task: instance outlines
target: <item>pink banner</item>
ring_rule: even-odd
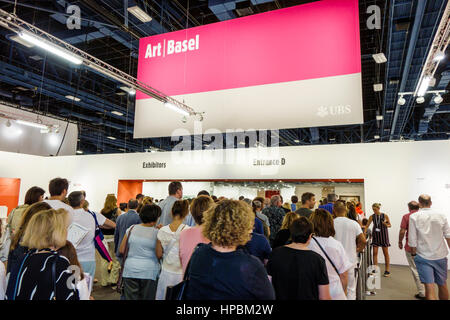
[[[237,88],[360,73],[361,69],[358,0],[323,0],[320,1],[250,16],[140,39],[138,71],[138,79],[169,95],[178,95]],[[144,94],[138,92],[137,99],[149,98]]]

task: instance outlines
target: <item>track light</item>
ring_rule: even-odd
[[[402,106],[405,105],[406,101],[404,97],[403,96],[402,94],[398,100],[398,105]]]
[[[58,48],[58,47],[44,40],[44,39],[33,36],[27,33],[22,32],[18,34],[22,39],[47,51],[67,60],[73,63],[78,65],[82,64],[83,60],[73,55],[66,50]]]
[[[23,125],[24,125],[41,129],[48,129],[48,126],[46,125],[41,124],[32,122],[30,122],[22,120],[16,120],[17,123]]]
[[[445,53],[442,51],[438,51],[435,56],[433,60],[436,61],[440,61],[444,59],[445,57]]]
[[[419,97],[423,97],[427,91],[431,81],[431,77],[429,76],[425,76],[427,77],[424,77],[419,88],[417,92],[417,96]]]
[[[169,102],[165,102],[164,105],[165,107],[177,112],[185,116],[189,116],[189,113],[183,109]]]
[[[419,96],[418,98],[417,96],[416,102],[417,104],[421,104],[425,102],[425,98],[423,96]]]
[[[120,89],[124,90],[126,92],[130,95],[135,95],[136,91],[135,89],[124,86],[121,86]]]
[[[435,104],[440,104],[444,101],[443,100],[442,96],[438,93],[439,94],[436,94],[433,100]]]

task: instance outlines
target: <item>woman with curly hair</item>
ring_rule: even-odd
[[[236,249],[245,244],[250,240],[254,222],[254,215],[250,207],[241,201],[229,200],[224,200],[206,211],[204,215],[203,234],[207,239],[211,240],[211,244],[201,244],[195,249],[186,272],[189,279],[184,298],[188,300],[270,300],[274,299],[274,291],[263,265],[259,259],[249,254],[242,249]]]

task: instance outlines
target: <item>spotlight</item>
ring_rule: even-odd
[[[433,100],[435,104],[440,104],[444,101],[443,100],[442,96],[438,93],[439,94],[436,94]]]
[[[418,98],[417,96],[416,102],[417,104],[421,104],[425,102],[425,98],[423,96],[419,96]]]
[[[444,59],[445,57],[445,53],[442,51],[438,51],[435,56],[434,59],[434,61],[440,61]]]
[[[402,94],[398,100],[398,105],[402,106],[405,105],[406,101],[404,97],[403,96]]]

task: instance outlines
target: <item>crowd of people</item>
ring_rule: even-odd
[[[284,203],[281,196],[232,199],[211,195],[205,190],[200,191],[195,199],[183,200],[183,185],[175,180],[168,185],[168,198],[159,200],[140,194],[119,206],[114,194],[107,195],[103,209],[98,213],[91,211],[84,190],[68,193],[69,185],[67,179],[55,178],[49,182],[49,198],[44,199],[45,191],[39,187],[31,187],[26,194],[24,204],[17,207],[9,215],[0,257],[0,299],[17,300],[89,300],[97,267],[101,286],[114,286],[124,300],[158,300],[173,299],[172,290],[181,284],[184,288],[181,300],[273,300],[356,300],[358,254],[364,250],[369,236],[373,250],[373,263],[377,265],[378,247],[382,248],[385,260],[385,277],[390,276],[388,229],[391,225],[388,215],[381,211],[381,204],[375,202],[372,207],[373,213],[367,220],[360,203],[338,200],[335,194],[330,194],[317,205],[315,194],[308,192],[291,198],[291,203]],[[410,212],[403,217],[399,238],[399,248],[403,249],[403,239],[406,234],[405,252],[418,289],[417,298],[435,299],[434,284],[438,285],[440,299],[448,299],[448,290],[446,286],[448,250],[445,241],[450,245],[450,230],[445,215],[431,210],[431,197],[422,194],[418,201],[407,204]],[[96,250],[101,258],[101,263],[96,263]]]

